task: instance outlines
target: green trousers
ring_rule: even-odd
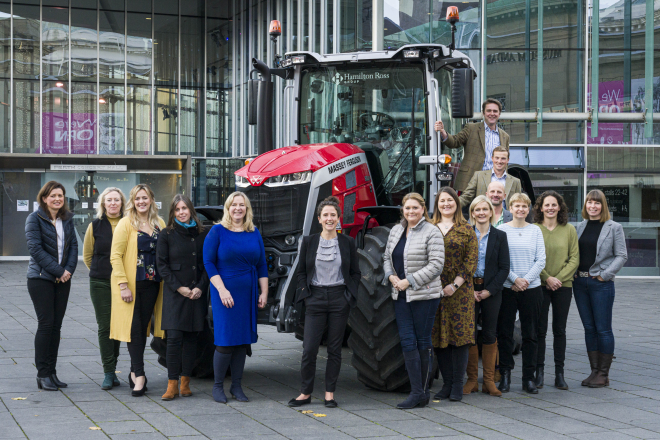
[[[110,339],[111,303],[111,290],[110,281],[104,279],[90,278],[90,295],[95,311],[96,319],[98,326],[98,337],[99,345],[104,371],[104,373],[114,373],[116,370],[117,359],[119,355],[120,347],[120,341]]]

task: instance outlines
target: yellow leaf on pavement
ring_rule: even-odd
[[[326,417],[326,414],[312,414],[316,417]]]
[[[24,397],[14,397],[16,398],[12,398],[12,400],[26,400],[26,398]]]
[[[91,430],[101,430],[101,428],[99,427],[94,426],[92,427],[88,428]]]
[[[306,410],[302,411],[302,414],[306,414],[313,413],[313,410]]]

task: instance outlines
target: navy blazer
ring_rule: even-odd
[[[30,257],[27,275],[27,279],[45,279],[53,282],[64,274],[65,269],[73,275],[78,261],[78,244],[73,223],[73,213],[69,212],[61,219],[64,232],[64,244],[62,262],[58,264],[58,250],[56,229],[47,213],[40,206],[38,210],[28,215],[25,226],[26,239]]]
[[[357,304],[358,287],[361,276],[358,260],[356,244],[354,239],[347,235],[342,234],[338,234],[338,241],[341,258],[341,271],[347,288],[346,293],[349,304],[353,307]],[[298,258],[297,283],[297,288],[298,292],[296,301],[301,301],[310,296],[310,286],[313,278],[316,261],[316,256],[320,240],[320,233],[309,236],[303,237]]]
[[[492,297],[498,294],[503,290],[503,285],[507,278],[510,270],[510,257],[507,236],[505,232],[501,231],[493,226],[491,226],[488,238],[485,260],[484,281],[484,289],[489,291]]]

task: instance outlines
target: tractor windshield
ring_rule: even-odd
[[[310,67],[302,70],[301,85],[299,140],[301,144],[328,142],[347,142],[358,146],[366,152],[380,204],[398,204],[403,196],[410,191],[424,192],[425,168],[416,173],[413,158],[427,153],[427,128],[424,64],[387,64],[326,66]]]

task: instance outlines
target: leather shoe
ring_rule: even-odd
[[[542,389],[544,385],[544,367],[537,367],[536,370],[535,381],[535,385],[537,389]]]
[[[538,394],[538,390],[533,380],[530,380],[523,382],[523,390],[526,391],[531,394]]]
[[[130,371],[128,375],[128,380],[130,388],[133,389],[135,385],[132,379],[132,374]]]
[[[511,375],[510,371],[506,370],[501,370],[501,378],[500,382],[497,389],[503,393],[506,393],[510,391],[510,385]]]
[[[133,389],[131,393],[133,397],[140,397],[144,395],[147,390],[148,392],[147,383],[148,381],[145,375],[145,379],[144,386],[143,385],[142,389],[138,390]]]
[[[53,383],[59,388],[64,388],[68,387],[68,384],[63,382],[59,380],[56,374],[57,373],[54,373],[50,375],[50,377]]]
[[[299,400],[295,398],[291,399],[288,403],[289,408],[290,407],[299,407],[311,403],[311,396],[305,399]]]
[[[333,399],[329,399],[331,400],[325,400],[324,402],[324,406],[328,408],[335,408],[338,406],[337,402]]]
[[[557,389],[564,390],[568,390],[568,386],[566,382],[565,383],[564,374],[562,373],[556,373],[555,376],[555,386]]]
[[[37,377],[37,381],[38,389],[42,389],[46,391],[58,391],[58,387],[53,383],[51,377],[47,377],[43,378]]]

